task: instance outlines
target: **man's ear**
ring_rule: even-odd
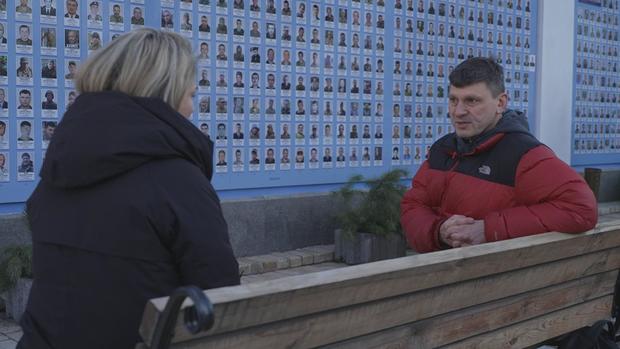
[[[506,109],[508,101],[508,95],[504,92],[500,94],[498,98],[497,108],[496,112],[502,114]]]

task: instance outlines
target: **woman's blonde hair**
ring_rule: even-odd
[[[189,41],[177,34],[148,28],[143,28],[128,33],[117,38],[98,51],[81,66],[76,76],[76,88],[81,93],[108,91],[118,91],[132,96],[147,97],[159,97],[177,111],[184,95],[194,83],[196,72],[196,64]]]

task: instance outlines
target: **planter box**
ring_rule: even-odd
[[[19,322],[25,310],[32,285],[33,280],[25,278],[20,278],[12,289],[8,290],[6,294],[6,310],[7,316],[13,318],[17,322]]]
[[[406,244],[405,240],[402,236],[397,234],[379,235],[368,233],[357,233],[349,236],[340,230],[335,230],[335,261],[342,261],[347,264],[359,264],[405,256],[406,248]]]
[[[604,170],[596,168],[586,168],[584,172],[584,178],[594,193],[598,202],[608,202],[620,200],[620,170]]]

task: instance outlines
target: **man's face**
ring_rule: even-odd
[[[113,8],[113,12],[115,16],[119,16],[120,14],[120,6],[114,6]]]
[[[28,40],[29,36],[29,28],[25,26],[24,27],[20,27],[20,39],[26,41],[24,40]]]
[[[74,74],[76,71],[76,65],[71,65],[71,64],[67,67],[69,68],[69,72],[72,74]]]
[[[68,43],[73,44],[75,44],[77,40],[76,40],[77,38],[76,33],[73,31],[69,31],[67,35],[68,35],[67,37]]]
[[[0,90],[0,101],[4,101],[5,99],[5,92],[4,90]]]
[[[22,125],[20,128],[20,132],[22,137],[29,137],[31,130],[31,126],[27,125]]]
[[[6,129],[6,125],[4,124],[0,124],[0,136],[1,136],[5,135]]]
[[[51,139],[54,133],[55,129],[55,127],[51,126],[47,126],[44,131],[47,139]]]
[[[24,93],[20,93],[19,99],[20,103],[20,105],[25,107],[30,105],[31,97],[31,95],[29,94]]]
[[[225,136],[225,126],[221,125],[219,125],[218,128],[218,136]]]
[[[77,1],[73,0],[68,0],[66,3],[67,10],[69,14],[73,15],[76,14],[78,5]]]
[[[200,126],[200,129],[203,134],[208,135],[208,133],[209,129],[207,124],[204,124]]]
[[[170,22],[171,20],[171,13],[168,11],[164,11],[164,14],[163,14],[165,22]]]
[[[46,96],[47,103],[48,102],[52,102],[54,98],[54,97],[51,93],[47,93]]]
[[[494,127],[498,121],[507,104],[507,97],[504,92],[493,98],[491,91],[483,81],[475,84],[460,88],[450,85],[449,94],[449,112],[452,124],[458,137],[469,138],[476,136]]]
[[[139,19],[143,18],[142,17],[142,12],[140,8],[135,8],[133,12],[134,18]]]
[[[218,52],[220,55],[224,55],[225,53],[225,46],[221,45],[219,46],[218,47]]]
[[[99,11],[99,6],[97,5],[91,5],[90,8],[90,10],[93,15],[97,15]]]

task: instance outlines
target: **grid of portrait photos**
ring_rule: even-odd
[[[36,181],[36,175],[45,156],[45,152],[61,117],[77,96],[74,86],[74,79],[80,64],[92,53],[117,36],[136,27],[145,25],[145,0],[119,1],[77,0],[17,0],[13,2],[0,0],[0,185],[11,190],[6,183],[19,183],[17,195],[9,195],[7,201],[21,201],[28,196]]]
[[[618,0],[579,0],[576,5],[576,25],[575,48],[576,52],[575,61],[575,88],[573,130],[573,155],[575,164],[586,164],[612,162],[617,162],[620,146],[620,60],[619,56],[620,44],[619,38],[620,28],[620,9]],[[592,154],[601,154],[593,157]]]
[[[456,64],[466,58],[476,56],[492,56],[506,68],[506,84],[513,108],[531,112],[535,73],[535,2],[492,0],[355,1],[231,0],[198,5],[200,28],[196,44],[201,66],[198,73],[199,127],[216,141],[216,173],[326,169],[322,174],[343,169],[360,172],[362,167],[381,168],[422,164],[433,141],[452,131],[447,112],[447,76]],[[172,2],[162,1],[162,26],[177,27],[170,19],[181,19],[180,31],[192,26],[182,7],[175,14]],[[196,37],[196,30],[185,34]]]
[[[408,1],[404,4],[397,0],[394,19],[393,116],[392,135],[395,152],[399,143],[404,159],[412,158],[415,165],[424,160],[434,141],[453,131],[448,114],[446,102],[449,84],[448,77],[456,65],[464,59],[475,57],[493,57],[504,67],[506,91],[509,97],[509,108],[520,110],[527,114],[533,110],[533,89],[535,85],[535,58],[534,47],[536,18],[533,10],[537,4],[532,1],[481,0],[471,1]]]
[[[215,186],[220,189],[342,182],[354,174],[376,175],[394,166],[401,166],[412,172],[423,162],[432,142],[452,131],[447,112],[448,73],[463,59],[474,56],[493,56],[504,66],[511,107],[531,113],[534,93],[536,0],[153,0],[15,0],[15,9],[2,7],[5,0],[0,0],[0,23],[2,27],[0,94],[3,107],[0,117],[0,166],[7,169],[1,180],[14,182],[33,181],[53,132],[64,111],[77,96],[73,82],[76,71],[88,55],[123,33],[144,25],[177,32],[186,37],[195,47],[198,65],[196,80],[198,90],[192,122],[215,142]]]
[[[37,172],[45,156],[45,152],[63,113],[73,102],[77,96],[74,86],[74,79],[80,63],[107,42],[138,25],[144,25],[145,0],[123,1],[74,0],[0,0],[0,125],[0,185],[7,189],[7,183],[19,183],[17,196],[8,195],[7,201],[23,201],[35,184]],[[131,21],[125,19],[131,14]]]

